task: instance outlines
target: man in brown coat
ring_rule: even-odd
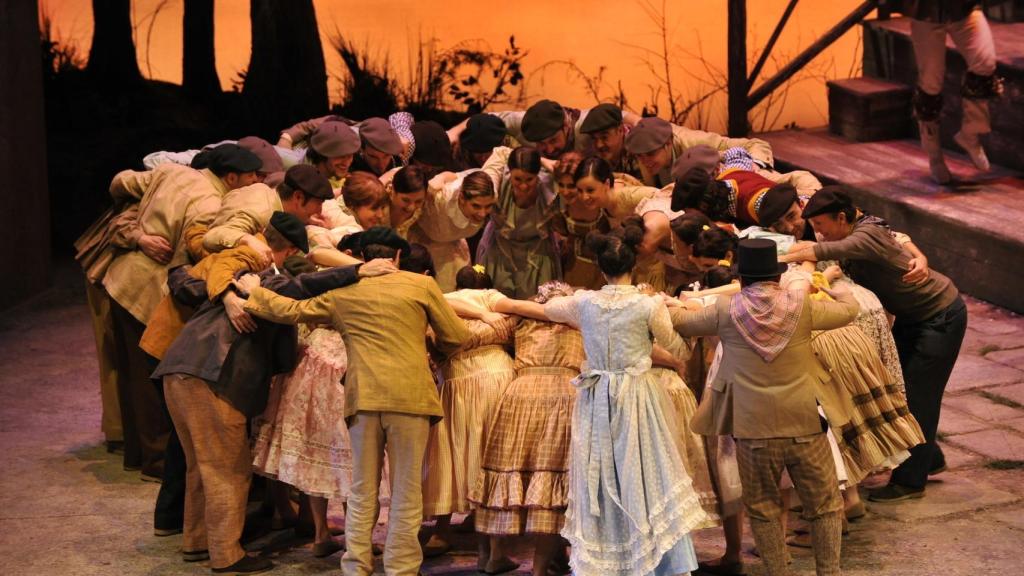
[[[673,326],[684,336],[719,335],[723,350],[722,362],[693,422],[694,430],[704,435],[732,435],[737,440],[737,454],[745,506],[758,549],[770,575],[781,576],[787,573],[786,549],[779,517],[785,513],[779,489],[781,473],[787,469],[803,506],[803,515],[810,523],[818,576],[840,575],[839,565],[843,508],[834,462],[818,409],[819,404],[830,419],[841,418],[840,400],[829,385],[829,375],[817,361],[811,347],[811,330],[834,329],[850,323],[860,308],[850,291],[832,291],[835,302],[812,301],[804,289],[782,289],[778,282],[786,266],[777,262],[775,242],[765,239],[741,240],[738,251],[738,267],[742,288],[736,296],[722,296],[699,313],[673,309]]]
[[[435,281],[428,276],[404,272],[366,279],[346,288],[333,290],[313,299],[295,301],[254,286],[245,309],[255,316],[277,322],[290,323],[307,322],[330,323],[342,334],[350,359],[345,381],[345,414],[351,441],[353,477],[346,518],[346,552],[341,562],[344,576],[367,576],[374,572],[370,538],[377,515],[377,498],[386,445],[393,487],[384,560],[385,572],[395,576],[416,576],[423,558],[417,535],[423,514],[421,479],[423,459],[430,425],[444,415],[428,363],[425,336],[428,325],[434,330],[436,347],[445,354],[459,349],[470,333],[445,300]],[[389,228],[372,227],[359,237],[363,259],[390,257],[410,251],[407,242]]]

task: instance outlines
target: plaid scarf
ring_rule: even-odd
[[[771,362],[788,344],[794,333],[803,308],[804,293],[784,290],[776,282],[759,282],[745,287],[731,301],[730,314],[734,324],[745,341],[767,362]]]

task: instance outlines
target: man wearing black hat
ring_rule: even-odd
[[[209,559],[214,572],[248,573],[266,570],[272,565],[267,559],[247,557],[239,542],[244,522],[251,463],[246,432],[246,420],[264,412],[272,376],[292,370],[297,356],[295,328],[251,319],[242,309],[242,296],[221,285],[217,298],[210,300],[205,282],[212,277],[195,278],[182,270],[176,270],[171,285],[176,299],[189,299],[198,291],[202,303],[164,355],[152,377],[162,379],[168,407],[187,459],[187,472],[183,554],[186,561]],[[305,227],[297,217],[283,212],[274,212],[265,233],[273,252],[273,265],[246,280],[285,295],[305,299],[356,282],[357,278],[394,271],[392,263],[383,260],[360,267],[340,268],[294,277],[282,269],[287,256],[308,249]]]
[[[854,320],[860,307],[849,290],[828,291],[836,302],[815,301],[809,298],[806,286],[785,290],[777,283],[787,266],[778,262],[775,243],[766,239],[750,239],[739,242],[737,269],[742,284],[739,294],[719,296],[715,303],[698,312],[671,309],[675,329],[684,336],[718,335],[724,350],[722,362],[692,423],[693,429],[706,436],[731,435],[737,440],[737,455],[744,502],[757,547],[770,576],[787,575],[787,551],[779,518],[786,513],[778,486],[782,470],[787,469],[803,505],[803,517],[810,521],[817,575],[839,575],[843,505],[832,455],[818,410],[820,404],[832,425],[842,425],[843,413],[826,371],[815,358],[811,345],[811,331],[839,328]]]
[[[417,574],[422,562],[422,550],[416,537],[422,520],[422,464],[430,425],[444,415],[428,364],[424,335],[429,325],[434,330],[436,347],[443,353],[455,352],[469,336],[467,329],[447,303],[433,279],[421,274],[402,272],[371,279],[300,302],[274,294],[262,288],[251,289],[246,309],[253,315],[277,322],[328,322],[343,335],[350,360],[345,386],[345,416],[352,444],[353,482],[347,504],[346,527],[346,552],[342,560],[342,571],[345,576],[363,576],[373,573],[371,535],[377,516],[378,486],[386,447],[393,485],[383,568],[389,574],[408,576]],[[391,229],[375,227],[363,232],[358,241],[363,258],[396,257],[408,250],[408,243]]]
[[[159,478],[162,473],[162,460],[169,427],[156,389],[149,381],[150,361],[137,345],[152,312],[163,296],[168,269],[188,262],[189,256],[182,232],[193,225],[209,225],[219,209],[223,196],[231,190],[252,184],[261,165],[259,158],[236,144],[224,144],[207,151],[208,166],[200,170],[174,164],[166,164],[145,172],[125,171],[115,177],[112,187],[133,191],[129,194],[140,198],[136,217],[118,223],[118,232],[111,239],[112,243],[123,250],[110,264],[103,276],[102,285],[109,297],[113,340],[112,361],[117,373],[117,384],[125,441],[125,466],[132,469],[141,468],[144,475]]]
[[[503,121],[495,115],[484,113],[480,113],[472,116],[466,121],[465,128],[457,137],[458,145],[458,169],[463,170],[482,167],[491,155],[494,149],[500,146],[508,145],[508,131]]]
[[[967,325],[967,309],[956,287],[948,277],[933,271],[920,283],[907,283],[904,278],[913,255],[895,240],[885,222],[865,214],[854,205],[849,195],[838,187],[826,187],[809,200],[802,213],[822,239],[819,243],[799,246],[782,258],[788,261],[840,260],[843,269],[854,281],[875,293],[887,311],[895,316],[893,334],[904,376],[908,406],[924,433],[926,443],[910,449],[911,456],[893,471],[889,484],[868,496],[873,501],[886,502],[923,497],[928,475],[945,469],[945,458],[936,440],[943,393],[957,358]]]

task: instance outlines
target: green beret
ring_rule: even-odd
[[[530,142],[540,142],[556,134],[565,124],[565,112],[561,105],[554,101],[545,99],[538,102],[527,109],[522,121],[521,128],[523,137]]]
[[[334,198],[333,190],[330,183],[327,178],[320,173],[314,166],[307,164],[299,164],[290,168],[285,172],[284,181],[289,187],[302,192],[309,197],[327,200]]]
[[[238,145],[248,150],[254,154],[260,159],[262,163],[260,171],[267,174],[285,170],[280,156],[274,147],[270,143],[263,139],[255,136],[248,136],[237,141]]]
[[[670,123],[657,117],[645,117],[626,135],[625,144],[628,151],[633,154],[643,154],[651,152],[669,143],[672,137],[672,128]]]
[[[410,249],[409,243],[403,238],[392,228],[383,226],[374,226],[362,232],[359,238],[359,247],[362,250],[371,245],[381,245],[389,247],[407,254]]]
[[[375,149],[393,156],[401,154],[403,150],[401,141],[397,133],[387,120],[377,117],[373,117],[365,120],[359,124],[359,134],[364,144],[368,145]]]
[[[305,226],[299,218],[289,213],[281,211],[275,211],[271,216],[269,224],[273,228],[294,246],[304,253],[308,253],[309,249],[308,242],[308,238]]]
[[[590,134],[616,127],[621,126],[623,122],[622,111],[618,106],[608,103],[602,103],[588,111],[580,127],[580,132],[586,134]]]
[[[361,145],[359,137],[353,129],[344,122],[336,121],[326,121],[315,130],[310,139],[310,148],[319,155],[328,158],[335,158],[355,154],[359,149]]]
[[[201,154],[205,160],[205,166],[218,173],[232,172],[237,173],[255,172],[263,166],[260,158],[248,150],[236,144],[221,144]]]

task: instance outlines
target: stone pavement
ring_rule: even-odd
[[[157,486],[121,469],[119,457],[105,453],[99,428],[99,399],[93,345],[80,277],[73,265],[58,266],[56,288],[0,316],[0,493],[0,573],[7,575],[209,575],[208,566],[182,564],[177,554],[182,537],[154,538],[151,516]],[[972,299],[967,337],[947,392],[940,430],[950,469],[930,482],[926,499],[887,505],[869,503],[869,516],[851,525],[851,534],[844,539],[843,568],[846,576],[967,576],[1019,574],[1024,533],[1024,319]],[[309,542],[296,539],[291,531],[281,531],[258,540],[251,546],[275,558],[277,575],[339,574],[338,557],[313,559]],[[475,575],[474,537],[461,534],[454,554],[425,562],[425,575]],[[722,552],[720,531],[707,530],[694,535],[700,557],[711,559]],[[808,550],[792,549],[796,574],[813,574],[813,561]],[[521,541],[512,548],[522,566],[515,574],[529,574],[530,547]],[[763,574],[759,561],[748,554],[748,574]],[[866,485],[884,484],[885,476],[875,476]],[[340,510],[332,509],[336,521],[342,521]]]

